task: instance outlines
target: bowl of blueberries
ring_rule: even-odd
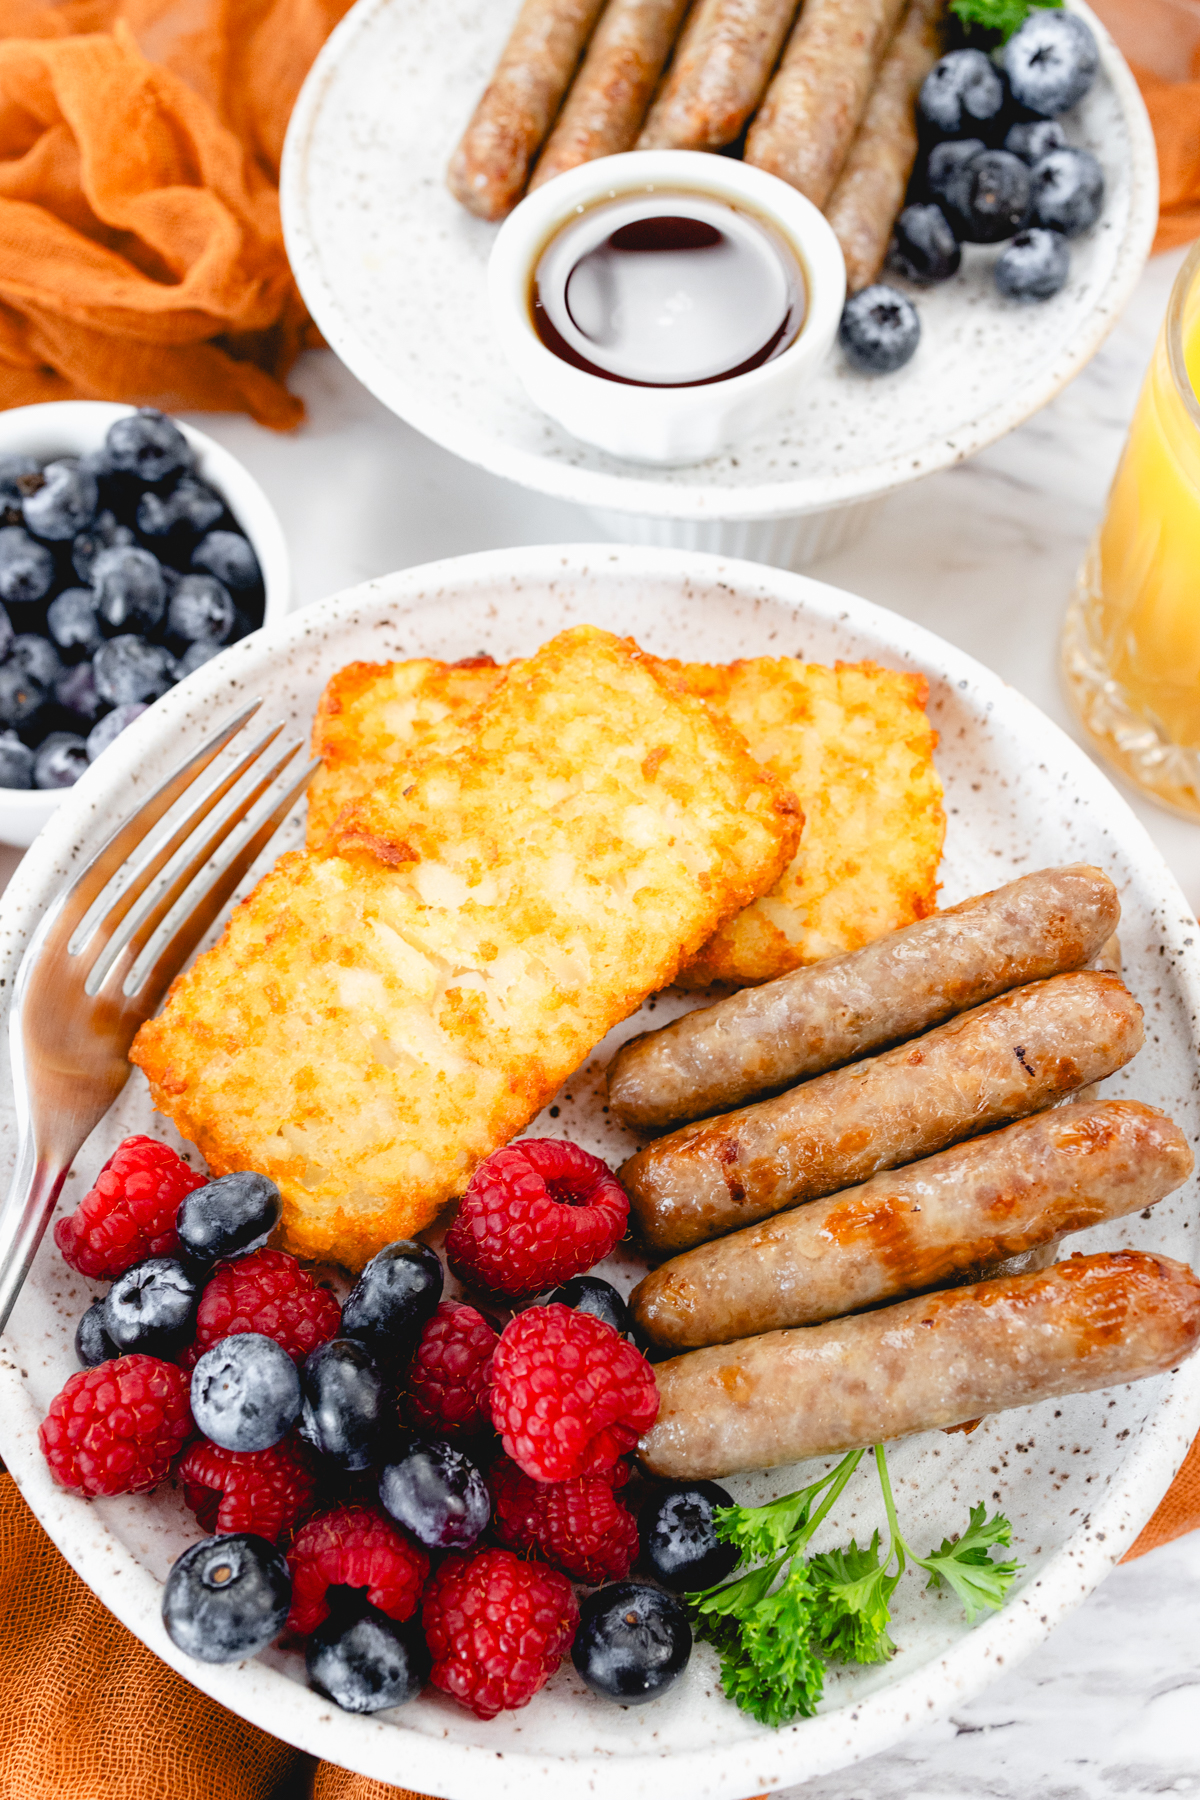
[[[282,528],[264,492],[234,456],[204,434],[153,409],[102,402],[74,401],[27,406],[0,414],[0,842],[27,847],[60,801],[115,739],[171,688],[225,648],[290,609],[290,569]]]

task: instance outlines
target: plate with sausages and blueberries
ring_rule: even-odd
[[[869,1755],[978,1689],[1051,1629],[1117,1562],[1160,1500],[1200,1421],[1200,1287],[1195,1258],[1197,926],[1163,862],[1102,773],[1034,708],[969,658],[899,617],[799,575],[699,555],[560,546],[484,554],[398,573],[326,601],[226,649],[113,742],[102,814],[86,777],[39,839],[3,899],[3,992],[39,914],[139,792],[140,772],[177,757],[249,696],[312,736],[320,767],[308,795],[131,1050],[132,1079],[77,1161],[0,1353],[0,1452],[46,1529],[101,1598],[157,1653],[233,1711],[348,1768],[446,1795],[745,1797]]]
[[[1117,317],[1148,255],[1157,217],[1157,165],[1148,119],[1130,70],[1088,7],[1007,0],[678,0],[458,0],[435,15],[418,0],[361,0],[323,49],[296,104],[285,151],[281,190],[288,251],[306,302],[330,344],[379,399],[436,441],[498,474],[599,509],[690,520],[782,518],[867,499],[971,454],[1041,408],[1090,358]]]

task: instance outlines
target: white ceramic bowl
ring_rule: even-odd
[[[219,1668],[190,1662],[167,1640],[160,1621],[161,1583],[174,1556],[201,1533],[174,1490],[92,1504],[53,1487],[36,1442],[47,1403],[75,1368],[71,1336],[95,1288],[68,1273],[47,1236],[0,1347],[0,1454],[51,1537],[107,1606],[155,1652],[226,1706],[287,1741],[377,1779],[461,1800],[742,1800],[866,1757],[969,1698],[1041,1641],[1119,1559],[1157,1503],[1200,1424],[1200,1355],[1165,1377],[987,1419],[971,1436],[932,1433],[894,1445],[889,1458],[906,1534],[922,1548],[963,1527],[973,1500],[1006,1511],[1024,1572],[1004,1609],[968,1629],[957,1606],[908,1576],[897,1594],[897,1659],[885,1666],[836,1672],[818,1716],[775,1733],[754,1724],[720,1696],[712,1652],[699,1648],[683,1682],[656,1704],[624,1710],[589,1694],[567,1663],[529,1707],[484,1724],[434,1692],[391,1714],[352,1718],[305,1688],[300,1657],[279,1649],[247,1664]],[[585,620],[637,638],[656,654],[718,660],[786,651],[826,662],[866,657],[927,676],[949,821],[941,898],[946,905],[1036,867],[1079,859],[1101,864],[1120,884],[1126,977],[1147,1008],[1146,1048],[1105,1088],[1165,1107],[1194,1143],[1200,1135],[1200,1096],[1195,1083],[1200,966],[1195,918],[1151,841],[1098,767],[1035,708],[971,658],[901,618],[813,580],[742,562],[592,544],[499,551],[403,571],[310,607],[240,643],[168,695],[115,743],[103,792],[86,776],[22,863],[0,903],[0,1008],[7,1003],[18,958],[43,909],[123,810],[221,718],[254,694],[304,732],[325,680],[351,658],[522,656],[559,629]],[[602,1109],[601,1065],[618,1040],[670,1017],[679,1000],[666,994],[655,1009],[626,1021],[530,1127],[532,1135],[568,1135],[615,1165],[633,1142]],[[1198,1250],[1196,1181],[1152,1210],[1079,1236],[1070,1246],[1091,1250],[1133,1246],[1192,1260]],[[62,1204],[70,1210],[122,1136],[147,1129],[173,1142],[138,1072],[81,1155]],[[859,1472],[816,1548],[863,1539],[884,1521],[871,1478]],[[761,1500],[801,1485],[797,1469],[730,1480],[737,1498]],[[0,1075],[0,1166],[13,1162],[11,1090]],[[641,1265],[624,1249],[601,1272],[627,1293]],[[270,847],[272,855],[300,841],[300,813]]]
[[[699,153],[658,150],[601,158],[569,171],[530,193],[501,226],[488,264],[488,292],[492,318],[500,343],[531,399],[577,438],[633,462],[677,466],[700,462],[770,426],[791,405],[831,351],[845,297],[845,266],[839,243],[821,212],[788,184],[743,162]],[[664,387],[619,384],[574,367],[546,347],[534,328],[530,307],[531,286],[539,260],[561,227],[605,200],[635,199],[658,192],[683,193],[730,203],[766,221],[794,251],[804,273],[806,306],[803,324],[794,342],[778,358],[736,377],[700,385]]]
[[[1072,245],[1072,275],[1060,295],[1040,306],[1020,306],[997,295],[989,274],[1000,247],[967,246],[960,274],[935,289],[913,293],[922,321],[922,342],[909,365],[887,378],[862,377],[834,354],[777,423],[700,466],[649,470],[582,444],[531,402],[503,356],[488,309],[486,268],[497,228],[466,214],[445,189],[445,167],[511,27],[519,0],[359,0],[321,50],[292,113],[280,192],[289,257],[308,306],[328,342],[375,396],[432,439],[495,474],[585,506],[615,538],[792,562],[810,560],[861,528],[861,508],[890,490],[970,456],[1029,418],[1075,376],[1105,340],[1148,256],[1157,218],[1157,166],[1153,135],[1136,83],[1107,32],[1080,0],[1067,1],[1096,31],[1102,67],[1090,94],[1063,122],[1070,140],[1098,155],[1108,193],[1100,223]]]
[[[196,453],[198,474],[221,494],[256,552],[264,582],[264,624],[273,624],[289,610],[291,599],[290,563],[280,521],[259,484],[235,456],[201,431],[178,420],[177,424]],[[41,458],[80,454],[100,447],[112,423],[136,409],[120,403],[84,401],[42,403],[0,412],[0,455],[22,452]],[[28,846],[70,790],[16,790],[0,788],[0,842],[21,847]]]

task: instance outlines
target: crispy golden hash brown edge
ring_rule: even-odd
[[[383,781],[345,814],[327,848],[285,856],[233,913],[222,939],[174,984],[162,1017],[143,1027],[131,1054],[150,1079],[155,1102],[201,1150],[215,1173],[253,1166],[277,1181],[284,1198],[284,1242],[295,1252],[359,1265],[383,1244],[426,1226],[486,1154],[518,1133],[611,1027],[664,984],[728,916],[777,878],[794,852],[798,831],[794,798],[749,755],[740,733],[685,691],[676,675],[629,643],[583,626],[554,640],[497,689],[464,746]]]
[[[932,758],[938,738],[925,712],[929,686],[923,675],[890,670],[870,661],[825,665],[764,657],[725,665],[683,665],[685,680],[739,727],[753,754],[798,793],[805,816],[799,851],[777,885],[718,931],[680,977],[681,986],[702,987],[713,982],[755,985],[810,962],[855,948],[937,910],[937,873],[946,831],[941,784]]]

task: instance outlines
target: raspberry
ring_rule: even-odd
[[[500,1458],[489,1471],[497,1533],[503,1542],[518,1551],[535,1550],[573,1579],[591,1585],[628,1576],[638,1551],[638,1527],[632,1515],[616,1500],[608,1474],[552,1483],[534,1482],[507,1458]]]
[[[39,1431],[39,1442],[56,1482],[89,1496],[135,1493],[154,1487],[167,1476],[172,1460],[192,1432],[188,1376],[175,1365],[137,1353],[74,1374],[52,1401]]]
[[[219,1264],[204,1290],[197,1313],[195,1342],[182,1360],[190,1369],[202,1353],[228,1336],[250,1332],[273,1338],[299,1364],[315,1348],[337,1335],[341,1316],[339,1303],[330,1291],[318,1285],[290,1254],[265,1248],[236,1261]]]
[[[491,1372],[491,1416],[507,1453],[527,1475],[538,1481],[557,1482],[600,1472],[632,1448],[657,1415],[659,1400],[653,1372],[643,1356],[608,1324],[593,1316],[556,1303],[523,1311],[506,1327],[493,1358]]]
[[[180,1246],[175,1227],[179,1205],[190,1192],[207,1184],[208,1176],[193,1171],[171,1148],[147,1136],[126,1138],[102,1169],[92,1189],[82,1199],[73,1214],[55,1223],[54,1239],[67,1264],[88,1278],[116,1279],[134,1265],[152,1256],[174,1255]]]
[[[499,1339],[494,1329],[474,1307],[453,1302],[443,1302],[424,1328],[409,1372],[406,1408],[410,1420],[419,1427],[437,1432],[456,1433],[468,1432],[490,1422],[487,1397],[487,1380],[491,1359]]]
[[[493,1718],[499,1711],[525,1706],[551,1676],[570,1647],[580,1615],[574,1594],[565,1577],[541,1563],[524,1561],[506,1549],[488,1549],[471,1555],[451,1554],[436,1573],[424,1602],[422,1621],[433,1663],[431,1682],[483,1719]]]
[[[366,1590],[366,1600],[398,1622],[408,1620],[417,1608],[429,1567],[428,1557],[373,1506],[346,1505],[309,1519],[298,1531],[288,1556],[293,1582],[293,1595],[288,1628],[303,1635],[312,1631],[328,1617],[327,1589],[342,1585]]]
[[[309,1506],[317,1487],[316,1477],[298,1455],[293,1441],[286,1439],[271,1448],[255,1452],[230,1452],[206,1440],[195,1440],[184,1453],[177,1470],[187,1504],[207,1534],[253,1533],[275,1543],[282,1533],[291,1529]]]
[[[490,1289],[509,1295],[533,1294],[589,1269],[609,1254],[626,1229],[629,1199],[605,1163],[566,1140],[534,1139],[517,1142],[488,1156],[473,1173],[445,1243],[451,1264]]]

